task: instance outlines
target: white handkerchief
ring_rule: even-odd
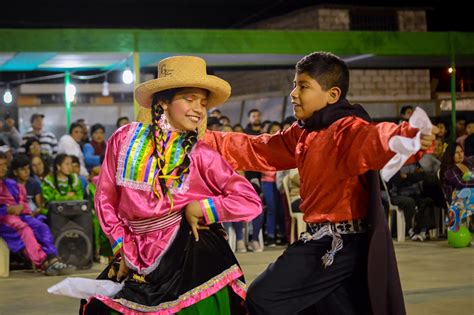
[[[418,106],[409,120],[409,124],[413,127],[418,129],[419,131],[415,137],[411,138],[400,136],[394,136],[389,141],[389,148],[397,154],[385,165],[381,171],[382,179],[387,182],[397,173],[409,158],[413,154],[417,153],[420,149],[421,144],[420,140],[421,134],[430,134],[432,127],[431,121],[425,111]]]
[[[106,296],[111,297],[115,296],[123,287],[123,283],[118,283],[108,280],[98,280],[83,278],[72,278],[69,277],[47,289],[48,293],[67,296],[77,298],[87,299],[90,297],[97,295],[102,295]]]

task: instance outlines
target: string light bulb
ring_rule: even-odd
[[[3,98],[4,103],[8,104],[12,103],[13,99],[13,97],[10,89],[7,85],[7,87],[4,93]]]
[[[102,85],[102,96],[109,96],[110,93],[109,88],[109,84],[107,80],[107,79],[106,77]]]
[[[132,83],[134,79],[133,78],[133,74],[129,67],[127,66],[125,70],[124,70],[122,75],[122,79],[125,84],[130,84]]]
[[[68,83],[65,88],[66,100],[69,102],[73,102],[76,94],[76,86],[75,88],[74,84]]]
[[[448,73],[451,74],[453,73],[453,67],[449,67],[448,69]]]

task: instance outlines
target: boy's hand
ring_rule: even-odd
[[[76,195],[75,192],[68,192],[67,195],[69,197],[74,197]]]
[[[436,138],[436,136],[439,132],[439,128],[438,127],[433,125],[432,128],[431,134],[422,134],[420,139],[421,143],[421,150],[425,150],[424,151],[431,147],[435,148],[434,147],[434,142]]]
[[[7,207],[7,210],[8,214],[15,215],[20,215],[24,208],[25,207],[21,204],[17,204],[19,205],[12,205]]]
[[[204,229],[208,230],[210,228],[199,224],[204,222],[203,221],[204,215],[203,215],[201,207],[198,201],[193,201],[187,205],[185,209],[185,217],[189,225],[196,241],[200,240],[199,239],[198,229]]]

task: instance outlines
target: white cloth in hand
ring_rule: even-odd
[[[387,182],[396,174],[411,156],[419,151],[421,146],[420,138],[422,134],[431,134],[432,124],[428,116],[424,110],[417,106],[409,121],[410,126],[419,130],[415,137],[411,138],[400,136],[395,136],[389,139],[389,148],[397,154],[385,165],[381,171],[382,179]]]
[[[90,297],[97,295],[101,295],[111,297],[115,296],[123,287],[123,283],[117,283],[110,280],[98,280],[83,278],[73,278],[69,277],[47,289],[48,293],[67,296],[77,298],[87,299]]]

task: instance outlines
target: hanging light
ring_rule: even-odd
[[[4,93],[3,98],[4,103],[8,104],[12,103],[13,99],[13,97],[10,89],[8,85],[7,86],[7,87]]]
[[[109,96],[110,93],[109,88],[109,84],[107,80],[107,79],[106,77],[102,85],[102,96]]]
[[[127,66],[122,75],[122,79],[125,84],[131,84],[133,81],[133,74],[129,67]]]
[[[448,73],[451,74],[453,73],[453,67],[449,67],[448,69]]]
[[[69,102],[73,102],[76,94],[76,88],[73,84],[69,83],[70,84],[67,84],[65,88],[66,100]]]

